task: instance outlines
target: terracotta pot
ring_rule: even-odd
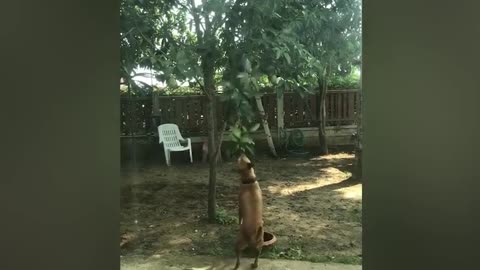
[[[263,247],[268,247],[273,246],[273,244],[277,241],[276,237],[272,233],[266,232],[264,232],[264,242]]]

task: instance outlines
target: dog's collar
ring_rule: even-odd
[[[244,184],[248,184],[246,185],[251,184],[255,184],[253,183],[257,182],[256,178],[248,178],[247,180],[246,178],[244,182],[242,179],[241,183]]]

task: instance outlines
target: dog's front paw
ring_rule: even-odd
[[[252,269],[256,269],[258,267],[258,263],[252,263],[251,266]]]

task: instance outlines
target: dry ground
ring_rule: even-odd
[[[320,262],[335,262],[353,264],[361,264],[361,184],[350,178],[350,171],[354,156],[348,153],[340,153],[320,158],[272,160],[272,159],[255,160],[256,173],[263,192],[265,206],[264,213],[265,230],[275,234],[279,240],[275,246],[263,252],[262,258],[279,258]],[[224,224],[207,224],[206,217],[208,166],[198,163],[193,165],[179,164],[169,167],[159,164],[133,169],[122,169],[121,216],[120,228],[125,244],[122,248],[123,261],[131,258],[157,256],[179,257],[194,255],[211,255],[229,257],[234,257],[233,245],[237,229],[237,201],[238,175],[233,171],[235,163],[224,163],[219,166],[217,195],[219,208],[218,222]]]

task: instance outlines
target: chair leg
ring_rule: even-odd
[[[171,164],[170,155],[170,151],[167,149],[164,150],[166,162],[167,166],[170,166]]]
[[[190,156],[190,160],[193,165],[193,157],[192,153],[192,149],[190,146],[189,150]]]

